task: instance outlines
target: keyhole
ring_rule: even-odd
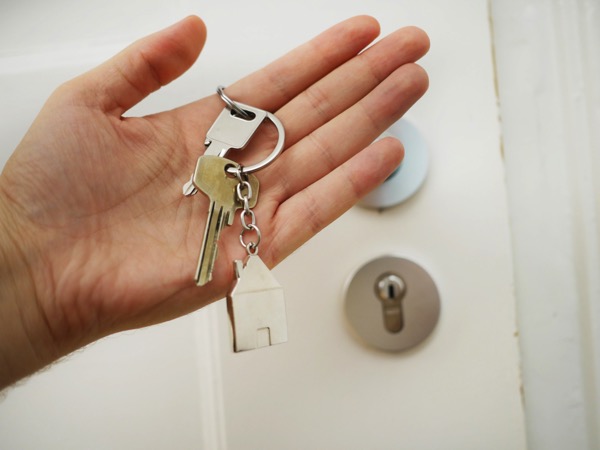
[[[385,273],[376,280],[375,287],[375,292],[378,299],[381,303],[384,323],[386,330],[392,333],[398,333],[403,329],[404,325],[402,306],[402,300],[406,293],[406,285],[403,279],[397,275],[392,273]]]

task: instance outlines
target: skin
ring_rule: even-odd
[[[189,313],[225,296],[233,280],[233,261],[246,253],[239,243],[239,221],[222,231],[212,282],[199,288],[193,280],[208,201],[202,194],[186,199],[180,192],[202,150],[206,132],[224,106],[216,94],[172,110],[144,117],[123,117],[126,112],[149,94],[177,78],[195,62],[205,42],[206,28],[198,17],[191,16],[172,26],[138,41],[102,65],[56,88],[0,175],[0,389],[79,348],[114,332],[155,324]],[[276,113],[286,129],[286,150],[272,165],[256,174],[260,181],[260,199],[254,211],[263,235],[259,256],[272,268],[387,178],[403,158],[402,144],[391,138],[370,143],[399,118],[425,93],[429,81],[423,69],[414,63],[428,51],[429,42],[425,32],[413,27],[401,29],[370,46],[380,32],[376,20],[362,15],[340,23],[262,69],[227,87],[227,93],[232,99]],[[266,125],[243,153],[256,162],[275,145],[275,130]]]

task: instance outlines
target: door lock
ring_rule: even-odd
[[[440,297],[435,283],[427,271],[413,261],[399,257],[385,256],[371,261],[360,268],[350,279],[345,294],[345,313],[354,335],[368,345],[380,350],[396,352],[415,347],[429,337],[438,322],[440,311]]]

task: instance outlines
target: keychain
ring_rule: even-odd
[[[207,220],[195,276],[196,283],[201,286],[212,280],[212,272],[217,257],[219,236],[223,227],[232,225],[236,210],[242,209],[240,216],[242,228],[239,240],[248,253],[244,261],[238,260],[234,261],[235,279],[227,298],[227,307],[233,331],[234,351],[237,352],[287,342],[287,326],[283,290],[267,267],[257,254],[262,235],[256,223],[254,208],[258,200],[259,182],[253,173],[269,165],[283,150],[285,133],[283,126],[276,116],[266,111],[233,101],[225,93],[223,87],[219,86],[217,91],[226,106],[207,133],[205,154],[199,157],[192,177],[183,187],[183,195],[190,196],[202,191],[210,200]],[[278,132],[278,140],[271,154],[261,162],[245,167],[225,157],[230,149],[243,149],[266,118],[274,124]],[[245,243],[245,233],[255,232],[256,242]]]

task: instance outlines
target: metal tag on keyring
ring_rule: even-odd
[[[239,352],[277,344],[287,342],[287,321],[282,287],[262,260],[256,255],[248,255],[245,261],[235,260],[236,281],[231,291],[227,297],[227,308],[233,331],[234,352]]]

